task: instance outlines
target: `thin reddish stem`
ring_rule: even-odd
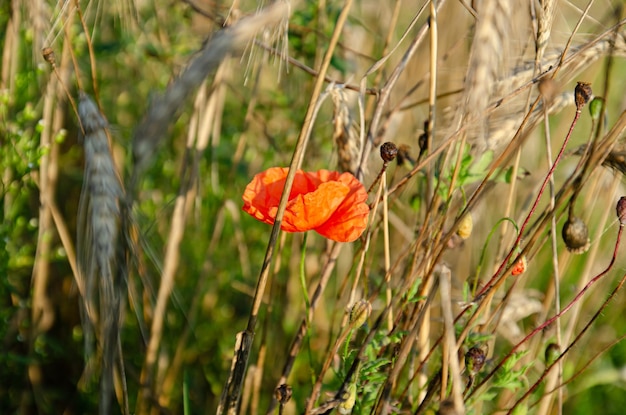
[[[556,158],[544,180],[537,196],[528,214],[519,229],[518,235],[512,247],[507,255],[500,265],[498,269],[491,278],[477,294],[477,298],[479,298],[486,293],[487,290],[491,288],[494,282],[506,266],[511,258],[522,238],[523,233],[536,209],[546,187],[564,153],[575,126],[581,114],[581,109],[579,108],[576,112],[573,120],[566,137]]]
[[[509,352],[477,386],[468,396],[469,398],[477,390],[503,366],[505,362],[509,360],[518,349],[523,344],[535,335],[553,323],[571,309],[576,302],[587,292],[590,287],[594,284],[602,277],[607,274],[614,264],[616,260],[618,249],[621,241],[624,225],[620,223],[612,258],[606,269],[590,280],[568,305],[555,315],[536,328],[531,332],[512,348]]]

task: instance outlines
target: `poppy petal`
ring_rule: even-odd
[[[273,224],[280,198],[288,171],[287,168],[274,167],[267,170],[256,175],[246,188],[243,195],[244,204],[243,210],[258,220],[269,224]]]
[[[328,221],[321,226],[315,229],[321,235],[333,240],[341,242],[351,242],[357,239],[363,232],[367,225],[367,220],[369,212],[369,208],[366,202],[368,196],[366,191],[362,184],[353,176],[349,173],[343,173],[338,180],[350,187],[351,191],[345,198],[343,202],[337,209]]]
[[[369,209],[366,203],[367,193],[361,183],[352,174],[323,170],[316,172],[305,172],[298,170],[296,174],[280,229],[289,232],[296,232],[314,230],[327,238],[342,242],[349,242],[358,238],[366,228]],[[270,224],[274,223],[278,207],[288,172],[288,168],[274,167],[256,175],[246,188],[243,197],[244,203],[243,210],[260,221]]]
[[[289,230],[287,226],[293,226],[295,231],[305,231],[315,229],[321,226],[329,220],[343,202],[346,196],[350,192],[350,188],[339,182],[321,183],[315,191],[297,196],[289,202],[284,218],[284,222],[285,230]]]

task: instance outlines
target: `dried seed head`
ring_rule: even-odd
[[[447,399],[440,402],[439,410],[437,411],[437,415],[458,415],[458,413],[455,408],[454,402],[448,399]]]
[[[350,414],[356,402],[356,396],[357,388],[355,383],[350,383],[347,387],[345,391],[341,395],[342,402],[338,405],[337,409],[339,413],[343,415]]]
[[[380,153],[381,157],[385,163],[391,162],[392,161],[396,158],[398,151],[398,150],[395,144],[391,142],[386,142],[381,146],[380,151]]]
[[[626,196],[622,196],[619,200],[616,207],[616,211],[618,218],[620,222],[620,226],[624,226],[626,223]]]
[[[512,276],[517,276],[522,274],[526,271],[527,267],[527,260],[525,255],[523,255],[513,267],[511,271]]]
[[[471,375],[477,374],[482,368],[486,360],[486,354],[481,348],[477,346],[472,346],[465,355],[465,364],[468,371]]]
[[[424,132],[420,135],[418,139],[418,143],[420,150],[420,154],[423,154],[427,149],[428,151],[428,137],[429,123],[428,119],[424,121],[424,126],[423,130]]]
[[[370,303],[367,300],[361,299],[352,306],[350,313],[350,322],[352,327],[357,328],[361,327],[366,321],[369,316],[370,316],[372,308]]]
[[[42,49],[42,53],[44,60],[50,64],[53,68],[56,66],[56,59],[55,54],[52,48],[48,47],[46,47]]]
[[[558,358],[560,354],[560,346],[556,343],[552,343],[548,344],[545,350],[545,359],[546,365],[552,365]]]
[[[275,392],[275,396],[280,405],[284,405],[291,399],[292,395],[292,388],[288,385],[286,384],[282,384],[276,388]]]
[[[590,240],[588,236],[588,230],[586,225],[580,218],[574,217],[570,217],[563,226],[562,235],[564,241],[569,251],[575,254],[581,254],[586,252],[590,245]]]
[[[580,112],[584,106],[591,98],[593,94],[590,83],[584,82],[578,82],[575,88],[575,101],[577,112]]]
[[[470,213],[468,213],[462,218],[458,228],[457,230],[457,234],[464,240],[469,238],[472,232],[473,228],[473,219]]]

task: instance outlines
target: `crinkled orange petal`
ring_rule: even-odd
[[[367,194],[361,183],[352,174],[321,170],[317,172],[304,172],[299,170],[296,174],[281,227],[286,232],[296,232],[314,230],[326,237],[341,242],[353,241],[361,235],[366,226],[369,209],[366,203]],[[243,210],[258,220],[273,225],[288,171],[288,168],[271,168],[261,173],[257,174],[245,190],[243,195],[244,205]]]
[[[314,191],[304,194],[300,194],[293,199],[289,201],[284,217],[284,226],[286,231],[288,226],[293,226],[295,231],[306,231],[315,229],[321,226],[330,219],[337,209],[343,202],[346,196],[350,192],[350,188],[339,182],[329,182],[327,183],[321,183]]]
[[[352,242],[361,236],[367,225],[367,220],[369,212],[369,208],[366,202],[367,198],[367,192],[361,183],[353,176],[349,173],[344,173],[337,179],[341,182],[347,185],[351,190],[329,220],[315,230],[322,235],[330,239],[341,242]]]
[[[288,170],[287,168],[279,168],[275,167],[267,170],[256,175],[246,188],[243,195],[244,204],[243,210],[258,220],[269,224],[273,224],[277,208],[284,185]]]

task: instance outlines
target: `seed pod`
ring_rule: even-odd
[[[49,47],[46,47],[42,49],[42,53],[44,60],[50,64],[53,68],[56,66],[56,60],[55,53],[53,49]]]
[[[588,230],[586,225],[580,218],[574,217],[569,217],[563,227],[562,232],[562,236],[568,250],[575,254],[581,254],[586,252],[589,248],[590,244],[590,240],[588,236]]]
[[[358,328],[362,326],[370,315],[372,309],[371,305],[367,300],[361,299],[353,305],[350,314],[350,323],[353,328]]]
[[[589,110],[591,117],[595,120],[599,119],[602,106],[604,100],[600,97],[594,97],[589,104]]]
[[[473,226],[473,219],[470,213],[468,213],[462,218],[458,228],[457,230],[457,234],[463,239],[468,239],[472,232]]]
[[[548,344],[545,350],[545,359],[546,365],[551,365],[556,361],[560,354],[560,348],[558,344],[556,343],[551,343],[549,344]]]
[[[454,402],[449,399],[440,402],[439,410],[437,411],[437,415],[458,415],[458,413],[455,408]]]
[[[591,98],[593,94],[590,83],[584,82],[578,82],[575,88],[575,101],[576,107],[578,112],[580,112],[584,106]]]
[[[411,150],[409,146],[405,144],[401,144],[398,148],[397,161],[398,165],[402,165],[406,162],[409,162],[410,164],[414,164],[416,163],[412,156],[411,157],[410,150]]]
[[[624,226],[626,223],[626,196],[622,196],[619,200],[617,204],[616,209],[617,215],[620,222],[620,226]]]
[[[486,358],[485,352],[481,348],[477,346],[472,346],[465,355],[465,364],[468,371],[471,375],[475,375],[481,370],[484,365]]]
[[[428,138],[429,122],[427,118],[424,122],[424,126],[423,131],[424,131],[418,138],[418,143],[420,150],[420,156],[428,150]]]
[[[395,144],[391,142],[385,142],[385,143],[381,145],[380,152],[381,157],[385,163],[388,163],[392,161],[396,158],[398,151],[398,150]]]
[[[275,396],[280,405],[284,405],[291,399],[292,395],[292,388],[288,385],[286,384],[282,384],[276,388],[275,392]]]

